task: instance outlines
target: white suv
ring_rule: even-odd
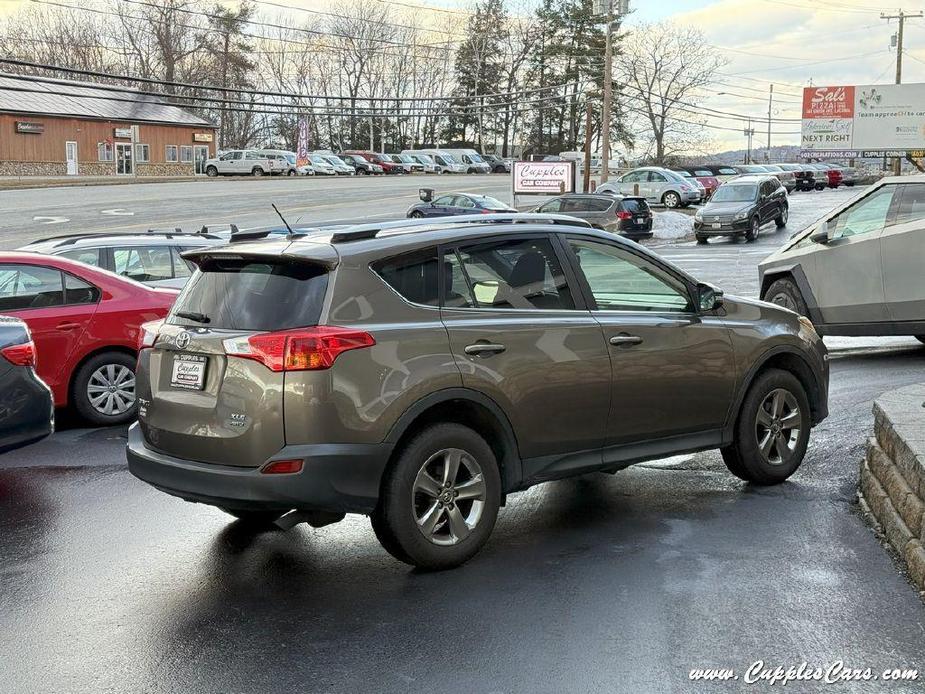
[[[213,177],[220,175],[250,175],[257,176],[270,175],[282,172],[282,167],[277,159],[257,150],[232,150],[221,153],[218,157],[205,160],[205,171],[208,176]]]

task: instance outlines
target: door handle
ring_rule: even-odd
[[[63,322],[55,326],[55,329],[68,331],[77,329],[81,327],[80,323],[68,322]]]
[[[483,343],[475,343],[464,348],[464,352],[468,355],[478,356],[485,355],[490,355],[504,352],[506,348],[503,344]]]
[[[610,345],[623,346],[628,346],[642,343],[643,341],[642,337],[622,333],[612,337],[609,339]]]

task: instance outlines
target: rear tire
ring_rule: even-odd
[[[741,407],[735,428],[734,443],[720,451],[728,469],[737,477],[753,484],[764,485],[778,484],[789,478],[801,465],[808,444],[810,427],[809,401],[801,383],[792,373],[776,369],[770,369],[758,375],[750,387]]]
[[[396,559],[422,569],[439,570],[457,567],[473,557],[486,542],[494,527],[501,500],[500,474],[494,454],[483,438],[467,427],[453,423],[431,425],[419,433],[398,453],[385,473],[378,505],[371,517],[371,524],[382,546]],[[443,483],[444,475],[448,476],[449,488]]]
[[[696,240],[697,244],[702,244],[704,245],[708,243],[708,237],[701,235],[696,235]]]
[[[255,177],[260,177],[264,175],[264,170],[260,167],[254,167],[252,171],[252,175]]]
[[[664,194],[662,201],[665,207],[669,209],[675,209],[679,207],[681,203],[680,197],[676,192],[670,191]]]
[[[789,278],[784,278],[776,280],[770,284],[763,297],[764,301],[778,305],[791,310],[803,316],[807,316],[807,307],[805,302],[799,289],[793,280]]]
[[[126,423],[136,418],[137,403],[135,393],[135,378],[134,374],[137,358],[126,353],[110,351],[99,354],[86,361],[77,371],[73,377],[71,391],[71,401],[80,416],[88,422],[98,426],[108,426]],[[122,406],[130,400],[127,410]],[[108,392],[113,393],[112,400],[108,396]],[[107,408],[112,409],[111,413],[104,412]],[[109,390],[110,386],[115,387],[115,391]]]
[[[779,216],[775,220],[776,227],[779,229],[785,227],[788,221],[789,217],[789,206],[785,206],[781,208]]]

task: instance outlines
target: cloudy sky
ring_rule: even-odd
[[[624,26],[629,32],[642,23],[668,20],[699,28],[710,43],[729,60],[703,104],[735,115],[710,119],[710,135],[719,148],[741,148],[746,143],[741,131],[746,124],[744,117],[754,116],[758,143],[767,141],[767,95],[770,84],[774,83],[774,118],[799,120],[801,88],[806,85],[891,83],[895,75],[895,50],[890,48],[890,37],[896,30],[896,22],[880,19],[881,12],[896,14],[890,0],[630,0],[632,11]],[[903,82],[925,82],[925,18],[906,21]],[[473,0],[401,0],[395,9],[420,14],[423,6],[453,10],[463,19]],[[798,144],[799,122],[774,122],[772,144]],[[276,4],[318,9],[328,8],[336,0],[276,0]],[[513,11],[527,11],[536,4],[536,0],[507,0]],[[25,4],[29,0],[0,0],[0,15]],[[906,13],[925,10],[925,0],[903,0]]]

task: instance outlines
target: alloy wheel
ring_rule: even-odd
[[[770,297],[770,303],[778,305],[793,311],[799,312],[793,298],[789,293],[781,291]]]
[[[438,545],[454,545],[466,539],[473,531],[481,519],[486,497],[486,486],[481,467],[473,457],[464,450],[456,448],[446,448],[435,453],[427,459],[418,472],[412,490],[412,512],[418,528],[427,540]]]
[[[680,199],[678,195],[672,192],[668,192],[665,196],[664,200],[665,206],[672,209],[677,207],[680,203]]]
[[[802,417],[796,397],[786,389],[778,388],[769,392],[758,408],[755,425],[759,452],[765,462],[771,465],[781,465],[786,463],[797,448],[801,436]]]
[[[92,407],[99,412],[108,416],[115,416],[123,414],[132,408],[135,403],[135,376],[131,369],[121,364],[105,364],[97,369],[91,374],[87,387],[87,397]]]

